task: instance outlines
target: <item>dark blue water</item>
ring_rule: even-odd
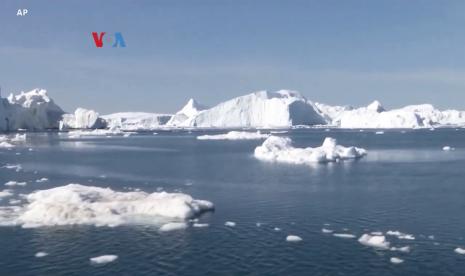
[[[117,227],[67,226],[26,229],[19,227],[0,227],[0,275],[140,275],[144,274],[157,275],[463,275],[465,271],[465,256],[454,252],[455,247],[465,247],[465,129],[444,130],[386,131],[384,135],[375,135],[373,131],[313,130],[296,130],[280,135],[292,137],[295,147],[319,146],[325,136],[337,138],[340,144],[367,148],[368,156],[357,161],[307,166],[266,163],[254,158],[252,150],[263,141],[196,141],[197,132],[161,132],[157,135],[143,134],[126,137],[70,139],[55,133],[28,134],[27,145],[11,150],[0,150],[0,164],[17,163],[22,165],[23,171],[0,169],[0,184],[10,180],[25,181],[46,177],[51,181],[44,183],[30,183],[24,187],[14,187],[16,194],[73,183],[98,186],[121,190],[130,187],[153,193],[159,186],[168,191],[179,191],[214,202],[217,210],[201,217],[199,221],[211,224],[206,228],[189,228],[185,230],[162,233],[152,226],[126,225]],[[358,236],[373,231],[397,230],[415,235],[416,240],[401,240],[387,235],[393,246],[411,245],[411,253],[374,250],[362,245],[355,239],[342,239],[321,232],[322,227]],[[98,266],[89,264],[89,258],[105,254],[119,255],[118,261]],[[304,239],[299,243],[289,243],[284,240],[291,233]],[[394,265],[388,260],[394,256],[404,259],[405,263]],[[50,254],[42,259],[33,257],[39,250]],[[448,152],[442,151],[444,145],[454,146],[457,150]],[[225,221],[233,221],[238,224],[233,228],[224,226]],[[5,198],[0,204],[9,204]]]

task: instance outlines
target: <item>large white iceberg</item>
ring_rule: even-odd
[[[179,111],[168,121],[166,125],[169,126],[181,126],[190,125],[189,119],[190,120],[191,120],[202,111],[206,109],[207,109],[207,107],[201,104],[200,104],[195,100],[191,98],[183,108]]]
[[[61,121],[59,126],[60,130],[71,129],[97,129],[106,127],[106,121],[99,117],[99,113],[95,111],[82,108],[77,108],[73,114],[64,114]]]
[[[148,113],[142,112],[121,112],[102,116],[102,118],[106,121],[109,128],[118,128],[122,130],[131,131],[147,130],[151,130],[158,129],[167,123],[173,115],[167,114]]]
[[[76,184],[70,184],[64,186],[43,190],[36,191],[26,196],[27,203],[20,207],[1,207],[0,214],[0,225],[21,225],[25,227],[84,224],[103,226],[114,226],[131,223],[137,223],[152,224],[181,221],[194,217],[205,211],[213,210],[213,205],[210,201],[197,200],[186,194],[162,192],[158,193],[132,192],[118,192],[110,189]]]
[[[194,127],[217,128],[240,128],[244,127],[267,128],[276,128],[289,127],[295,125],[309,125],[326,124],[326,121],[315,106],[298,92],[285,90],[274,92],[262,91],[235,98],[219,104],[209,109],[200,112],[192,118],[184,122],[182,126]]]
[[[397,109],[387,110],[376,100],[368,106],[355,109],[350,107],[338,106],[330,106],[317,103],[319,109],[332,125],[338,126],[342,128],[427,128],[439,126],[461,126],[465,125],[465,111],[449,110],[442,111],[435,109],[431,104],[412,105]]]
[[[22,92],[17,95],[10,94],[10,96],[6,99],[0,98],[0,131],[11,131],[21,129],[36,130],[40,130],[52,128],[57,128],[60,120],[64,112],[47,94],[46,90],[40,89],[35,89],[28,92]]]
[[[331,162],[340,160],[361,158],[366,154],[366,150],[361,148],[353,147],[345,147],[337,144],[336,139],[327,137],[323,142],[322,146],[313,148],[309,147],[305,148],[296,148],[292,146],[292,142],[290,138],[284,137],[271,136],[265,140],[261,146],[256,147],[254,154],[256,158],[261,160],[297,164],[312,164],[318,162]]]

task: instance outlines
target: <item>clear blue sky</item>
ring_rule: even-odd
[[[4,94],[39,87],[47,89],[53,98],[69,112],[79,106],[96,109],[102,114],[121,111],[175,112],[192,96],[206,105],[213,105],[223,100],[258,90],[294,89],[299,91],[311,100],[332,104],[365,105],[376,98],[389,107],[428,102],[442,108],[465,109],[465,1],[429,0],[304,1],[242,0],[87,1],[83,0],[57,1],[39,0],[23,1],[1,0],[0,5],[0,81]],[[127,48],[94,48],[91,31],[122,32]],[[16,17],[18,8],[26,8],[30,11],[27,17]]]

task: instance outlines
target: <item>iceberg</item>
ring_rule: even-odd
[[[101,116],[106,121],[109,128],[111,129],[117,128],[126,131],[138,131],[159,129],[164,125],[171,119],[172,115],[168,114],[147,113],[143,112],[122,112]]]
[[[106,127],[106,121],[99,117],[99,113],[95,111],[82,108],[77,108],[73,114],[63,114],[61,122],[60,120],[59,126],[60,130],[73,129],[98,129]]]
[[[340,160],[353,159],[359,158],[366,155],[366,150],[361,148],[353,147],[345,147],[337,144],[337,139],[326,137],[321,147],[296,148],[292,146],[292,142],[290,138],[284,137],[271,136],[265,140],[261,146],[256,147],[254,154],[257,159],[268,161],[272,161],[295,164],[309,164],[327,162],[332,162]]]
[[[35,130],[40,130],[54,128],[58,128],[62,115],[65,113],[48,95],[45,89],[35,89],[28,92],[22,92],[17,95],[10,94],[10,96],[6,99],[0,98],[0,131],[12,131],[20,129]]]
[[[247,132],[235,131],[231,131],[225,134],[211,135],[207,135],[197,136],[198,141],[199,140],[247,140],[264,139],[269,137],[271,135],[267,134],[263,134],[258,131],[256,132]]]
[[[190,124],[189,120],[191,120],[202,111],[207,109],[209,108],[205,106],[200,104],[195,100],[191,98],[184,107],[173,116],[171,118],[166,124],[168,126],[179,126],[188,125]]]
[[[246,127],[259,128],[287,128],[296,125],[318,125],[327,123],[315,105],[297,92],[295,91],[282,90],[275,92],[261,91],[232,99],[219,104],[209,109],[204,110],[183,123],[182,126],[187,127],[218,128],[242,128]]]
[[[361,244],[379,249],[383,249],[385,250],[389,249],[390,244],[383,235],[377,235],[363,234],[358,240]]]
[[[31,227],[62,225],[74,225],[83,224],[101,226],[115,226],[132,223],[141,224],[155,224],[184,221],[199,215],[203,212],[213,210],[213,203],[203,200],[197,200],[186,194],[178,193],[117,192],[110,189],[76,184],[67,185],[33,192],[25,196],[27,202],[18,208],[14,208],[0,212],[0,225],[21,225],[26,228]]]

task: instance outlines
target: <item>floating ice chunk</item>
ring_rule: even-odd
[[[379,131],[375,132],[376,135],[380,135],[384,134],[384,131]]]
[[[3,185],[8,186],[24,186],[28,183],[24,182],[10,181],[7,182]]]
[[[328,233],[327,234],[335,232],[334,231],[329,229],[323,228],[320,230],[324,233]]]
[[[247,132],[235,131],[231,131],[225,134],[211,135],[207,135],[197,136],[198,141],[199,140],[246,140],[263,139],[267,138],[271,135],[267,134],[263,134],[258,131],[256,132]]]
[[[381,235],[377,235],[363,234],[358,240],[360,243],[366,246],[374,247],[378,249],[389,249],[390,242],[386,241],[385,236]]]
[[[35,257],[40,258],[44,257],[48,255],[48,253],[44,252],[37,252],[35,255]]]
[[[103,264],[115,261],[118,257],[117,255],[103,255],[101,256],[90,258],[90,262],[94,264]]]
[[[26,141],[26,134],[21,134],[17,133],[11,140],[13,142],[22,142]]]
[[[194,222],[193,227],[202,228],[207,227],[210,225],[206,223],[195,223]]]
[[[19,164],[7,164],[2,167],[3,168],[15,170],[18,172],[22,170],[22,166]]]
[[[383,235],[383,232],[379,231],[375,231],[371,232],[371,236],[372,235],[380,236]]]
[[[309,147],[307,148],[293,148],[291,139],[283,137],[271,136],[265,140],[262,145],[257,147],[254,153],[256,158],[261,160],[297,164],[312,164],[316,162],[331,162],[339,160],[352,159],[360,158],[366,154],[366,150],[361,148],[351,147],[345,147],[338,145],[336,139],[330,138],[325,138],[322,146],[314,148]]]
[[[460,247],[457,248],[453,251],[458,254],[463,254],[461,255],[465,254],[465,249],[464,249]]]
[[[235,222],[227,221],[226,223],[225,221],[225,226],[231,227],[235,227],[236,225],[236,223]]]
[[[289,235],[286,237],[286,241],[289,242],[299,242],[303,240],[301,237],[294,235]]]
[[[256,225],[257,227],[261,227],[262,224],[259,222],[257,222]]]
[[[37,179],[35,182],[39,183],[46,182],[50,179],[46,178],[40,178],[42,179]]]
[[[333,236],[341,238],[345,238],[350,239],[356,238],[356,236],[352,234],[342,233],[334,233]]]
[[[389,230],[389,231],[386,232],[387,235],[396,236],[397,236],[398,239],[415,240],[415,237],[411,234],[401,233],[403,232]]]
[[[14,145],[8,142],[4,141],[2,142],[0,142],[0,148],[11,148],[15,147]]]
[[[281,228],[276,227],[275,226],[274,231],[281,231]]]
[[[390,260],[391,263],[395,264],[399,264],[404,262],[405,261],[397,257],[391,257]]]
[[[9,202],[10,205],[16,205],[22,202],[20,201],[22,200],[14,199],[10,199]]]
[[[445,146],[441,149],[444,151],[452,151],[456,149],[454,148],[449,146]]]
[[[391,247],[390,250],[393,251],[397,251],[407,253],[411,252],[410,251],[410,246],[404,246],[402,247]]]
[[[21,225],[25,227],[34,227],[60,225],[87,224],[101,226],[114,226],[131,223],[146,224],[158,224],[190,219],[205,211],[213,210],[213,203],[203,200],[196,200],[187,194],[162,192],[149,194],[144,192],[117,192],[110,189],[76,184],[71,184],[50,189],[35,191],[25,196],[26,203],[9,213],[0,213],[0,223]]]
[[[173,231],[178,230],[186,229],[188,225],[186,223],[182,222],[170,222],[172,223],[168,223],[161,226],[159,230],[163,232]]]
[[[5,190],[0,191],[0,201],[3,198],[12,196],[13,194],[12,190],[8,189],[3,189]]]

